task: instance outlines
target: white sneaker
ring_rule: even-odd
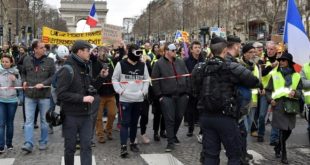
[[[201,134],[197,135],[197,137],[198,143],[202,144],[202,140],[203,136],[204,135]]]
[[[134,143],[137,144],[138,144],[138,138],[136,136]]]
[[[146,134],[142,135],[141,134],[142,143],[147,144],[151,143],[150,142],[150,139],[148,138]]]

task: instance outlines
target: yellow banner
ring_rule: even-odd
[[[103,46],[103,44],[102,39],[103,39],[101,31],[97,31],[82,33],[72,33],[55,30],[47,27],[43,27],[42,32],[42,41],[47,44],[64,45],[68,46],[73,45],[74,41],[79,40],[83,40],[87,41],[92,44],[94,44],[98,46]]]

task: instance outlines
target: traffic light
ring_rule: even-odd
[[[0,25],[0,36],[3,36],[3,25]]]

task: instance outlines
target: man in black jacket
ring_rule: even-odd
[[[193,96],[195,95],[190,94],[187,108],[186,113],[189,127],[187,135],[189,137],[193,136],[194,126],[195,122],[199,120],[198,119],[199,113],[197,109],[197,103],[198,101],[196,97]],[[191,73],[195,66],[197,64],[205,61],[205,59],[201,53],[201,46],[200,42],[196,41],[195,41],[191,43],[190,48],[190,54],[189,56],[185,61],[186,66],[189,72],[190,73]]]
[[[164,79],[157,81],[153,81],[153,87],[155,96],[159,98],[159,100],[164,117],[167,132],[168,144],[166,148],[166,152],[171,152],[174,148],[174,143],[180,143],[177,137],[177,133],[187,106],[188,100],[188,93],[189,86],[188,77],[182,77],[179,75],[185,75],[189,73],[183,60],[176,58],[176,53],[177,47],[173,44],[165,44],[165,55],[156,62],[152,71],[152,78],[156,78],[165,77],[175,76],[175,78]]]
[[[233,62],[228,62],[224,59],[227,54],[227,42],[223,38],[217,37],[211,40],[211,51],[214,57],[208,60],[205,64],[197,65],[192,73],[193,85],[196,89],[193,91],[201,91],[198,95],[198,107],[202,112],[200,120],[200,124],[203,133],[204,163],[206,165],[220,164],[219,156],[221,148],[221,142],[224,145],[228,159],[228,164],[235,165],[240,165],[241,149],[240,135],[238,128],[238,119],[239,113],[236,107],[236,85],[242,85],[249,88],[258,86],[259,80],[247,69],[241,65]]]
[[[60,100],[60,105],[65,117],[63,124],[63,134],[65,139],[64,144],[65,149],[64,153],[65,157],[65,165],[74,165],[74,154],[76,149],[77,135],[78,134],[80,139],[81,151],[80,153],[81,157],[81,165],[92,165],[92,153],[91,144],[92,132],[91,109],[91,105],[94,100],[94,93],[90,91],[91,79],[91,68],[89,59],[90,57],[90,52],[91,45],[85,41],[79,40],[73,44],[72,49],[72,54],[68,59],[65,64],[70,65],[73,69],[74,73],[72,82],[69,78],[72,78],[71,74],[69,70],[64,68],[59,71],[57,77],[57,86],[56,91],[59,102]]]

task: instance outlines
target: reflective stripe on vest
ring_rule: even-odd
[[[306,63],[305,65],[304,63],[303,70],[304,72],[307,80],[310,80],[310,63]],[[310,102],[310,89],[305,90],[303,91],[305,104],[308,104],[309,106]]]
[[[258,90],[257,89],[253,89],[251,90],[252,96],[252,101],[253,103],[257,103],[258,99]],[[259,70],[257,66],[258,65],[254,65],[254,70],[252,72],[255,77],[259,78]]]
[[[109,63],[112,67],[114,70],[115,67],[113,61],[109,58],[107,58],[109,62]]]
[[[292,76],[292,83],[290,87],[291,88],[285,87],[285,81],[281,73],[279,72],[274,72],[272,75],[273,84],[274,90],[272,93],[272,99],[278,99],[282,97],[289,97],[289,93],[293,90],[296,90],[301,77],[300,76],[298,73],[293,73]]]

